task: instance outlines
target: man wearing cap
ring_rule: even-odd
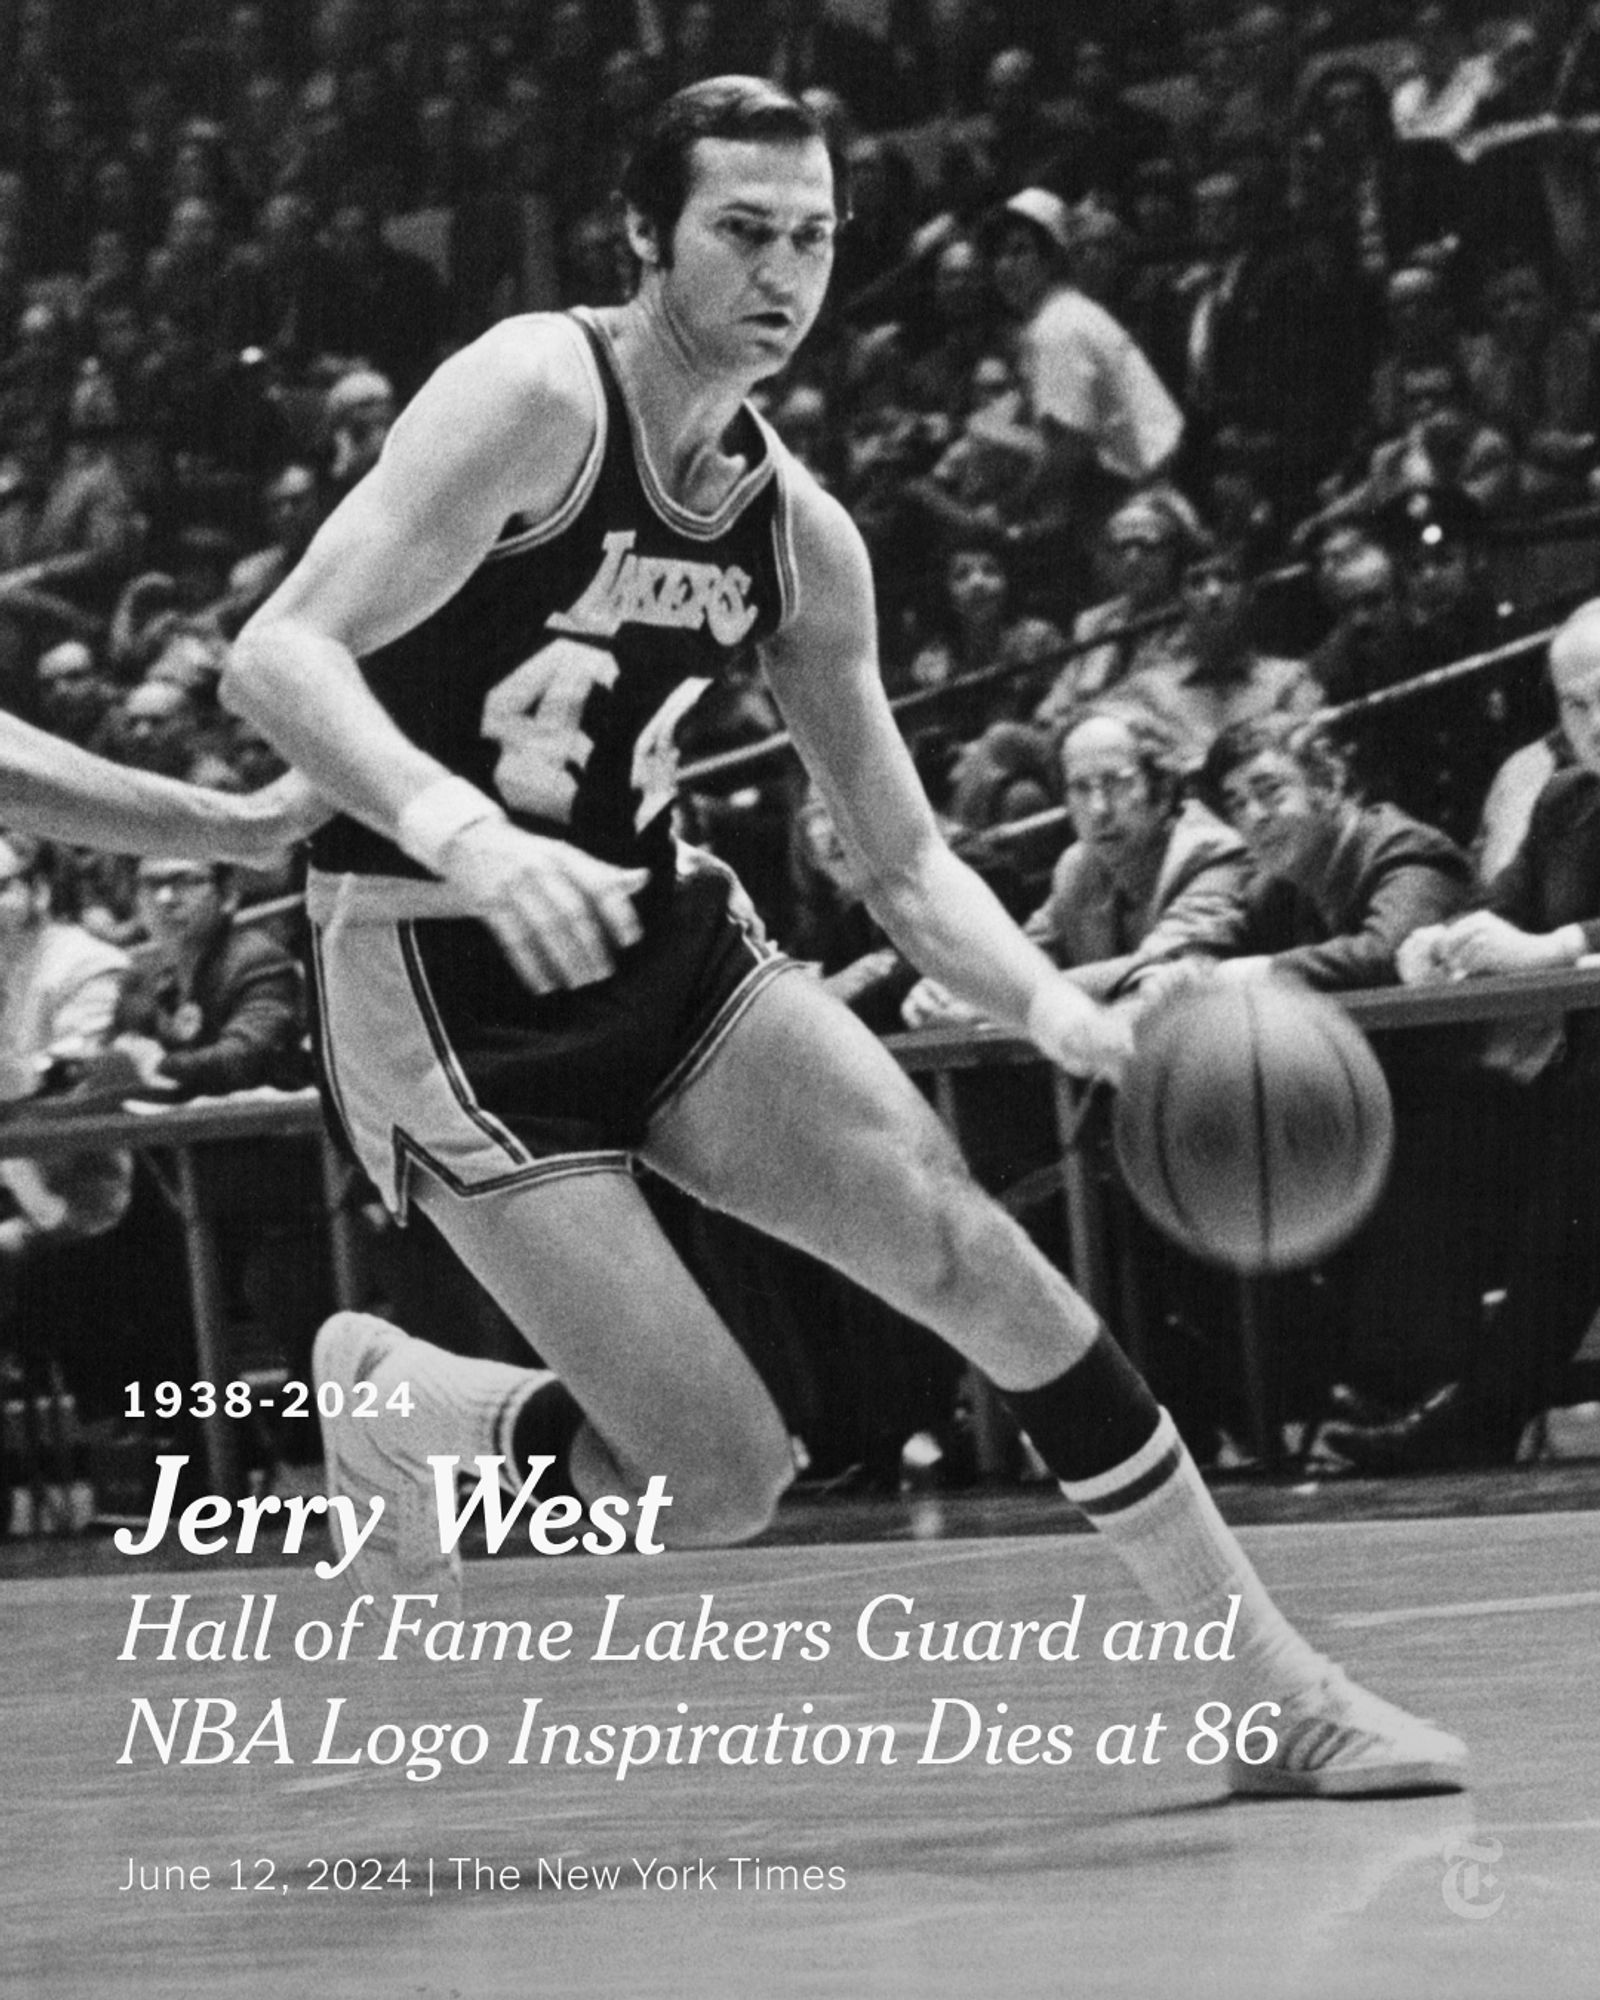
[[[1042,447],[1039,488],[1042,505],[1066,497],[1083,545],[1127,491],[1157,476],[1175,455],[1183,434],[1184,417],[1125,328],[1066,277],[1065,262],[1074,245],[1071,212],[1058,195],[1030,186],[1006,201],[993,236],[993,278],[1003,303],[1020,325],[1019,356],[1027,418]]]

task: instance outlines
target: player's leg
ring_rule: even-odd
[[[998,1385],[1066,1493],[1109,1539],[1165,1616],[1198,1623],[1227,1615],[1230,1597],[1239,1599],[1235,1631],[1240,1687],[1285,1701],[1291,1719],[1278,1760],[1254,1788],[1312,1791],[1393,1789],[1454,1782],[1461,1746],[1349,1685],[1282,1617],[1216,1508],[1176,1430],[1091,1309],[971,1178],[928,1106],[878,1041],[813,983],[793,976],[767,985],[682,1090],[657,1111],[644,1152],[656,1166],[703,1198],[832,1263],[946,1337]]]
[[[674,1504],[665,1531],[675,1546],[739,1542],[764,1527],[794,1468],[788,1434],[758,1374],[667,1241],[631,1175],[615,1172],[575,1176],[463,1200],[432,1180],[419,1180],[415,1196],[457,1254],[558,1377],[586,1419],[570,1445],[570,1468],[579,1493],[637,1495],[652,1475],[663,1474]],[[504,1435],[516,1432],[515,1414]]]
[[[388,1517],[359,1559],[364,1587],[455,1590],[460,1566],[441,1557],[430,1454],[455,1454],[469,1478],[478,1455],[501,1456],[510,1486],[520,1485],[532,1457],[552,1453],[562,1462],[540,1489],[638,1497],[652,1475],[661,1475],[673,1503],[661,1531],[674,1546],[735,1543],[764,1527],[793,1470],[788,1434],[755,1371],[666,1241],[629,1174],[602,1170],[463,1197],[420,1175],[412,1193],[452,1247],[556,1373],[455,1356],[364,1314],[339,1314],[319,1335],[314,1356],[318,1383],[338,1382],[346,1415],[323,1423],[336,1489],[387,1495]],[[390,1405],[403,1383],[413,1411]]]

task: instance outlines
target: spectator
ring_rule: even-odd
[[[1585,473],[1594,462],[1600,441],[1596,434],[1595,382],[1591,333],[1578,317],[1562,312],[1536,257],[1512,252],[1486,279],[1481,298],[1483,330],[1467,339],[1465,368],[1474,410],[1509,439],[1517,457],[1517,499],[1526,507],[1548,507],[1583,500]]]
[[[327,393],[325,419],[330,449],[329,478],[330,500],[335,501],[351,489],[376,462],[383,443],[398,414],[394,388],[387,378],[369,367],[360,366],[341,376]]]
[[[1177,451],[1184,419],[1142,353],[1114,318],[1065,279],[1063,262],[1072,245],[1072,219],[1059,197],[1033,186],[1006,202],[995,236],[993,275],[1001,299],[1017,323],[1025,420],[1039,442],[1040,462],[1037,484],[1041,513],[1064,503],[1080,549],[1086,554],[1110,512],[1129,489],[1158,475]]]
[[[1061,669],[1034,716],[1041,725],[1059,730],[1082,705],[1107,694],[1130,676],[1148,669],[1177,673],[1184,662],[1179,582],[1190,559],[1199,552],[1205,537],[1196,514],[1176,488],[1157,487],[1134,497],[1112,514],[1105,531],[1115,595],[1081,612],[1072,626],[1072,644],[1079,650]]]
[[[269,543],[236,561],[228,574],[226,594],[217,614],[225,629],[234,630],[289,572],[311,541],[323,516],[321,491],[315,470],[308,463],[297,461],[285,465],[270,478],[262,492],[262,512],[271,535]]]
[[[1282,716],[1229,729],[1216,741],[1201,774],[1200,791],[1244,838],[1254,869],[1229,957],[1216,968],[1219,978],[1292,978],[1324,992],[1396,984],[1400,950],[1413,932],[1456,915],[1471,895],[1466,856],[1442,834],[1388,805],[1363,805],[1350,790],[1344,762],[1325,731]],[[1323,1314],[1312,1297],[1299,1293],[1294,1314],[1301,1327],[1282,1326],[1291,1414],[1310,1416],[1320,1408],[1335,1376],[1386,1402],[1402,1402],[1453,1369],[1479,1292],[1481,1094],[1472,1043],[1436,1030],[1385,1035],[1376,1046],[1394,1100],[1396,1149],[1388,1187],[1372,1218],[1330,1268]]]
[[[20,1158],[0,1164],[0,1295],[9,1334],[33,1379],[52,1350],[86,1414],[110,1414],[125,1376],[125,1350],[97,1352],[94,1338],[107,1311],[106,1266],[89,1239],[106,1237],[129,1208],[132,1168],[125,1152],[53,1154],[45,1163]],[[64,1095],[84,1082],[103,1058],[127,961],[124,954],[53,911],[55,851],[17,836],[3,836],[0,843],[0,1094],[7,1102]]]
[[[116,1020],[117,1047],[140,1064],[147,1092],[189,1098],[267,1087],[294,1088],[310,1080],[298,969],[288,952],[260,928],[235,926],[236,892],[230,869],[155,857],[138,863],[136,898],[147,941],[137,945]],[[319,1173],[314,1149],[297,1140],[254,1140],[215,1147],[208,1154],[204,1196],[217,1235],[222,1281],[258,1362],[302,1366],[311,1330],[326,1307],[325,1261],[313,1252],[321,1228]],[[147,1166],[141,1161],[134,1214],[140,1226],[141,1247],[160,1267],[181,1269],[181,1250],[172,1219],[152,1196]],[[193,1342],[180,1288],[164,1302],[174,1326],[167,1338]]]
[[[1223,729],[1278,713],[1304,717],[1322,705],[1323,693],[1303,662],[1264,654],[1251,641],[1253,590],[1248,559],[1242,551],[1216,548],[1197,557],[1184,572],[1182,587],[1184,615],[1175,659],[1147,665],[1127,676],[1118,687],[1119,700],[1143,709],[1166,738],[1180,769],[1196,771]]]
[[[319,345],[341,355],[362,358],[393,383],[399,400],[408,399],[440,357],[444,322],[444,303],[439,279],[426,259],[386,243],[379,212],[372,202],[348,197],[335,207],[326,234],[327,268],[318,321]]]
[[[1364,477],[1331,500],[1299,530],[1301,536],[1325,520],[1372,514],[1420,490],[1452,489],[1467,496],[1478,509],[1491,513],[1509,511],[1518,499],[1519,471],[1511,439],[1473,414],[1462,372],[1447,364],[1431,363],[1406,369],[1399,378],[1403,431],[1374,447]]]
[[[219,345],[239,351],[259,349],[276,371],[293,379],[324,346],[325,303],[328,283],[327,258],[316,240],[314,213],[303,194],[287,190],[272,193],[259,208],[254,232],[228,254],[219,282]]]
[[[1489,1279],[1505,1296],[1481,1332],[1474,1323],[1464,1344],[1466,1363],[1445,1386],[1390,1422],[1329,1427],[1324,1442],[1359,1469],[1386,1472],[1511,1462],[1526,1424],[1557,1397],[1560,1377],[1600,1304],[1600,1180],[1592,1141],[1600,1107],[1600,1047],[1588,1016],[1574,1016],[1565,1028],[1513,1046],[1516,1086],[1507,1089],[1498,1165],[1509,1200],[1508,1225],[1491,1236],[1506,1250]],[[1524,839],[1509,865],[1489,884],[1480,910],[1416,932],[1401,952],[1401,975],[1415,983],[1561,968],[1600,947],[1600,603],[1589,602],[1567,621],[1551,646],[1549,665],[1573,762],[1555,771],[1538,796]]]
[[[136,948],[115,1023],[122,1046],[135,1049],[148,1075],[186,1095],[217,1094],[269,1084],[291,1088],[308,1080],[297,968],[284,950],[256,928],[234,928],[235,892],[230,869],[164,858],[139,863],[136,877],[138,908],[150,941]]]
[[[1056,865],[1048,898],[1027,922],[1028,934],[1098,999],[1135,989],[1141,972],[1185,952],[1205,949],[1230,935],[1249,872],[1243,843],[1199,802],[1184,802],[1179,774],[1166,759],[1161,741],[1136,714],[1111,705],[1087,709],[1069,728],[1060,746],[1064,796],[1075,837]]]
[[[1404,429],[1408,416],[1403,397],[1403,381],[1408,372],[1422,368],[1447,368],[1454,374],[1466,370],[1467,350],[1449,287],[1441,271],[1425,265],[1407,265],[1392,273],[1386,284],[1385,344],[1373,371],[1368,402],[1368,450],[1376,442],[1394,437]]]
[[[983,672],[996,677],[979,693],[967,697],[962,713],[990,720],[1024,717],[1034,706],[1040,680],[1040,663],[1065,644],[1060,629],[1044,618],[1011,615],[1009,578],[1002,560],[986,547],[957,544],[950,549],[943,566],[947,632],[924,645],[911,662],[909,678],[915,688],[937,688],[956,678]]]
[[[1470,873],[1465,857],[1446,837],[1386,805],[1361,805],[1349,790],[1345,766],[1333,742],[1315,726],[1285,715],[1232,725],[1216,738],[1199,775],[1199,793],[1242,835],[1257,876],[1241,910],[1233,955],[1220,970],[1230,977],[1270,974],[1293,977],[1321,991],[1395,983],[1398,948],[1413,931],[1456,913],[1467,899]]]
[[[82,640],[63,640],[43,651],[35,668],[38,718],[42,726],[69,741],[86,746],[96,732],[115,697],[115,690],[101,671],[92,648]]]
[[[1403,679],[1412,666],[1396,561],[1386,550],[1372,543],[1359,540],[1342,559],[1329,566],[1322,594],[1335,616],[1334,626],[1309,658],[1308,665],[1331,703],[1338,705]]]
[[[173,681],[145,681],[136,686],[108,713],[103,739],[91,747],[119,762],[171,777],[185,777],[201,747],[201,716],[192,695]]]

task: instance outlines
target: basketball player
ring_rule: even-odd
[[[873,912],[912,961],[1074,1073],[1115,1072],[1127,1052],[1127,1027],[1056,972],[941,841],[881,692],[868,559],[846,513],[797,467],[743,398],[794,355],[823,301],[837,221],[830,157],[810,113],[765,83],[726,77],[691,85],[659,111],[623,180],[638,292],[612,311],[510,318],[444,364],[395,425],[381,458],[237,641],[225,695],[345,814],[316,838],[310,892],[321,1047],[330,1102],[393,1211],[418,1203],[560,1377],[454,1359],[364,1316],[338,1315],[317,1339],[318,1380],[412,1386],[418,1411],[327,1426],[330,1479],[389,1500],[360,1587],[455,1591],[432,1515],[430,1453],[505,1453],[511,1473],[564,1442],[564,1472],[579,1495],[635,1494],[664,1473],[677,1544],[721,1544],[761,1529],[792,1472],[789,1439],[752,1368],[659,1234],[629,1170],[636,1155],[705,1200],[836,1265],[951,1341],[994,1380],[1070,1497],[1101,1526],[1166,1616],[1209,1619],[1239,1596],[1240,1689],[1282,1701],[1280,1748],[1266,1766],[1233,1768],[1237,1788],[1312,1794],[1460,1785],[1461,1744],[1355,1687],[1287,1626],[1221,1520],[1169,1421],[1087,1305],[971,1181],[950,1139],[893,1060],[844,1008],[770,949],[727,871],[673,845],[672,727],[738,647],[755,644],[803,757],[868,882]]]
[[[187,784],[111,762],[0,711],[0,825],[115,853],[138,853],[249,864],[264,861],[304,836],[328,814],[301,777],[292,773],[255,793],[231,794]]]

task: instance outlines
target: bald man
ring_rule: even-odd
[[[1324,1441],[1363,1470],[1391,1471],[1512,1462],[1527,1423],[1549,1405],[1600,1301],[1600,1171],[1593,1142],[1600,1127],[1600,1015],[1586,1012],[1496,1035],[1495,1046],[1511,1076],[1488,1142],[1505,1196],[1504,1226],[1490,1235],[1499,1253],[1484,1288],[1504,1290],[1504,1302],[1481,1337],[1467,1329],[1465,1373],[1389,1424],[1325,1427]],[[1534,804],[1526,833],[1511,860],[1487,886],[1479,909],[1413,934],[1397,957],[1401,977],[1409,983],[1569,969],[1600,948],[1600,598],[1575,611],[1552,641],[1548,665],[1573,763],[1553,770]]]

